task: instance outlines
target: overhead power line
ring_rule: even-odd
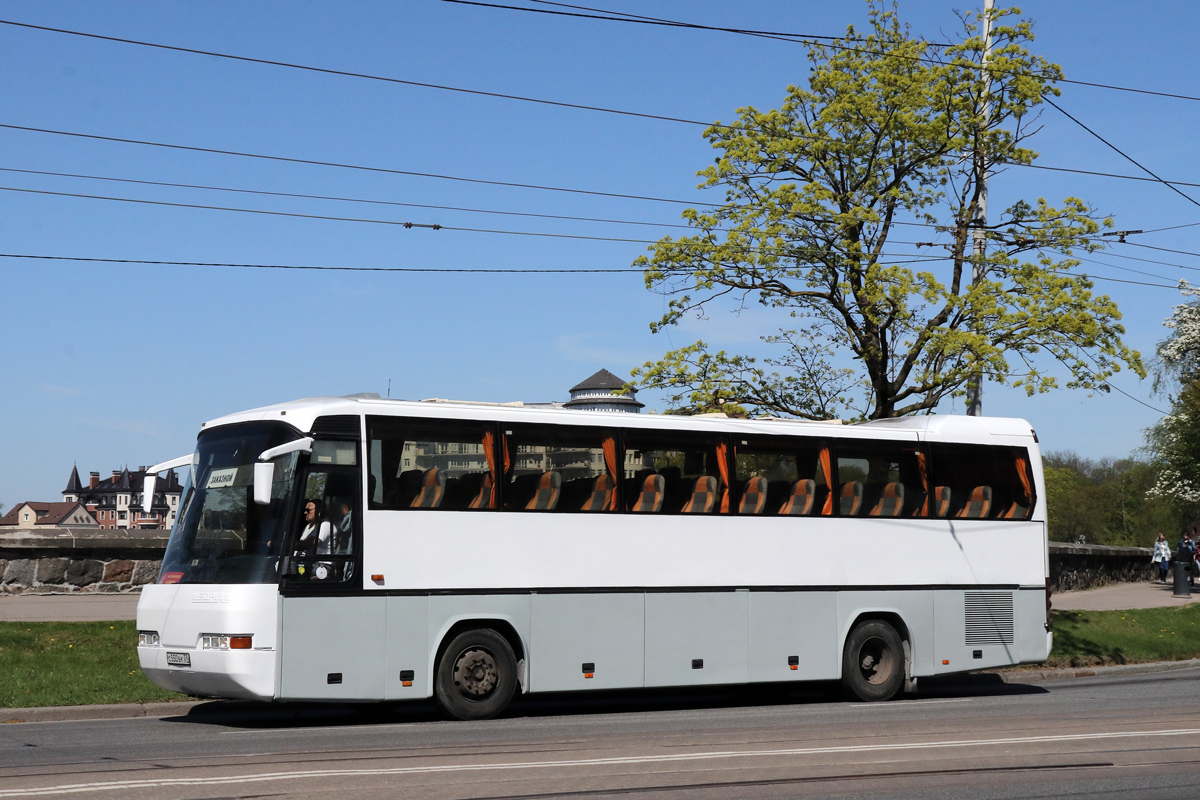
[[[1162,178],[1116,146],[1068,112],[1049,98],[1045,98],[1046,102],[1088,133],[1159,182],[1194,205],[1200,206],[1200,202],[1178,189],[1170,182]]]
[[[109,136],[28,126],[0,123],[0,128],[86,139],[213,154],[361,171],[445,180],[477,184],[627,199],[686,205],[714,206],[714,204],[684,200],[611,192],[492,180],[344,163],[247,152]]]
[[[711,26],[653,17],[648,17],[560,3],[545,3],[549,5],[580,9],[592,12],[588,14],[556,11],[472,0],[442,0],[442,2],[498,9],[605,21],[731,33],[778,40],[800,44],[816,44],[833,49],[873,54],[881,52],[862,47],[834,44],[840,40],[844,40],[845,36],[837,36],[750,30],[730,27]],[[1200,97],[1191,95],[1062,78],[1055,82],[1124,92],[1191,101],[1200,101]],[[999,70],[993,67],[991,71],[1002,74],[1023,75],[1027,73],[1015,70]],[[952,46],[947,43],[925,42],[929,46],[942,48]],[[920,63],[942,64],[934,59],[915,58]],[[541,3],[545,0],[530,0]]]
[[[643,275],[643,270],[627,268],[587,268],[565,269],[517,268],[426,268],[404,267],[370,267],[315,265],[188,261],[107,258],[34,254],[0,253],[0,258],[126,264],[140,264],[156,266],[196,266],[253,269],[364,272],[429,273],[553,274],[618,274]],[[948,260],[944,258],[927,259],[921,258],[916,261]]]
[[[337,196],[273,191],[199,184],[194,184],[127,178],[4,167],[0,167],[0,172],[82,179],[130,184],[215,191],[263,196],[345,202],[375,205],[510,216],[572,221],[658,227],[694,230],[691,226],[684,224],[576,216],[428,204]]]
[[[699,207],[717,208],[721,205],[709,202],[576,188],[494,180],[329,161],[179,144],[20,125],[0,123],[0,128],[35,133],[203,153],[334,168],[495,186],[653,202]],[[1028,166],[1039,169],[1085,174],[1116,179],[1161,182],[1185,186],[1200,186],[1196,184],[1136,176],[1035,165],[1012,164],[1011,166]],[[896,222],[900,225],[917,225],[928,227],[923,223]]]
[[[712,122],[654,114],[496,92],[437,84],[289,62],[205,50],[39,25],[0,19],[0,24],[23,28],[195,55],[201,55],[235,61],[287,68],[317,73],[423,88],[551,106],[708,127]]]
[[[14,187],[0,186],[0,191],[82,199],[88,199],[177,208],[218,211],[328,221],[386,225],[409,229],[414,228],[488,234],[621,243],[655,244],[657,240],[616,237],[608,237],[533,231],[519,231],[499,229],[489,229],[403,221],[313,214],[176,202],[168,201]],[[944,260],[945,257],[923,256],[919,254],[880,253],[879,257],[890,259],[901,256],[913,258],[913,263]],[[713,245],[680,241],[679,246],[695,250],[716,249]],[[735,247],[734,250],[745,253],[762,252],[762,247]],[[789,257],[807,252],[818,251],[801,249],[782,253]],[[896,244],[919,244],[915,242],[892,240]]]
[[[104,258],[94,257],[35,254],[0,253],[0,258],[119,264],[140,264],[154,266],[191,266],[270,270],[290,270],[390,273],[451,273],[510,274],[631,274],[642,275],[642,270],[626,268],[601,268],[551,269],[529,268],[432,268],[410,267],[373,267],[223,262]],[[1073,273],[1085,279],[1176,290],[1178,284],[1161,284],[1113,278],[1082,273]],[[947,256],[931,259],[923,258],[912,260],[917,262],[950,260]],[[893,263],[910,263],[902,260]]]

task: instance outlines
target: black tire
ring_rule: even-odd
[[[475,629],[458,634],[447,646],[438,664],[435,685],[435,695],[438,703],[450,716],[462,720],[480,720],[494,717],[503,711],[511,699],[518,685],[517,662],[512,648],[504,637],[490,629]]]
[[[870,620],[858,624],[851,632],[846,641],[842,662],[842,685],[848,694],[861,701],[884,701],[892,699],[902,687],[905,679],[905,662],[902,641],[895,629],[885,621]]]

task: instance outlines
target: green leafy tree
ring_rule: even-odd
[[[1153,494],[1152,490],[1159,476],[1159,470],[1155,465],[1132,459],[1104,459],[1093,461],[1069,452],[1047,453],[1042,461],[1049,513],[1049,532],[1051,540],[1076,542],[1082,539],[1093,544],[1150,546],[1159,533],[1165,533],[1174,546],[1175,536],[1185,521],[1175,504]]]
[[[1032,38],[1031,23],[1012,20],[1017,8],[993,11],[993,46],[986,71],[980,15],[962,15],[964,34],[952,47],[935,46],[912,36],[895,11],[872,1],[867,34],[852,29],[834,44],[811,46],[808,88],[790,86],[781,109],[742,108],[733,124],[714,123],[704,134],[718,154],[713,165],[701,171],[702,187],[725,190],[723,204],[683,212],[694,234],[660,240],[634,264],[644,271],[647,287],[670,297],[667,313],[651,325],[653,331],[720,310],[740,311],[756,303],[778,317],[777,330],[762,337],[764,357],[713,351],[701,340],[633,371],[639,387],[665,390],[671,405],[694,411],[738,409],[816,419],[844,416],[878,418],[933,411],[943,400],[962,395],[976,370],[997,383],[1022,386],[1030,395],[1059,387],[1058,379],[1038,366],[1043,354],[1065,374],[1066,387],[1106,391],[1105,380],[1124,365],[1144,376],[1140,355],[1123,345],[1119,311],[1111,298],[1094,295],[1071,253],[1101,249],[1094,236],[1108,224],[1081,200],[1015,202],[986,227],[976,223],[986,177],[1011,164],[1030,164],[1037,155],[1024,142],[1036,129],[1036,110],[1061,76],[1059,67],[1024,49]],[[987,258],[973,256],[976,232],[987,238]]]

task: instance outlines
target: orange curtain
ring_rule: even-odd
[[[729,513],[731,488],[729,479],[728,454],[728,447],[725,441],[719,439],[716,445],[716,455],[720,477],[723,489],[720,507],[720,513],[724,514]]]
[[[1032,513],[1033,495],[1028,473],[1028,466],[1027,459],[1023,456],[1016,457],[1016,466],[1019,478],[1025,494],[1026,505],[1030,507],[1028,513]]]
[[[922,487],[925,495],[923,504],[919,512],[919,516],[924,517],[929,516],[930,504],[930,484],[926,458],[924,451],[918,450],[916,454]]]
[[[490,431],[484,431],[482,444],[491,478],[491,488],[489,494],[487,508],[495,508],[495,497],[497,481],[497,474],[494,449],[494,443],[495,439],[494,434]]]
[[[606,506],[604,510],[616,510],[617,506],[617,501],[618,467],[615,437],[609,436],[604,438],[603,443],[603,450],[606,466],[612,485],[612,489]]]
[[[830,448],[826,446],[821,449],[819,456],[820,467],[828,490],[826,499],[821,514],[830,517],[833,513],[834,496],[835,492],[831,459],[831,453]]]

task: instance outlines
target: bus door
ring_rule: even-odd
[[[316,441],[307,468],[300,477],[299,507],[281,563],[282,620],[280,694],[283,699],[377,699],[382,697],[384,666],[385,597],[364,595],[361,571],[362,527],[362,497],[358,443]]]

